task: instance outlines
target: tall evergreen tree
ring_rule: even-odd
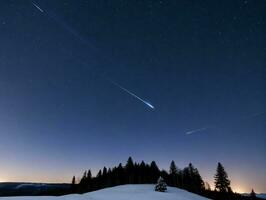
[[[160,176],[160,171],[155,161],[152,161],[150,167],[150,174],[151,172],[150,176],[151,175],[150,177],[151,183],[156,183],[158,179]]]
[[[85,171],[81,179],[79,184],[83,186],[84,186],[84,185],[86,181],[87,175],[87,171]]]
[[[97,172],[97,177],[100,178],[101,178],[102,174],[102,170],[99,170],[98,174]]]
[[[183,173],[183,178],[182,176],[183,182],[183,188],[188,190],[189,191],[197,193],[201,193],[201,192],[204,188],[204,183],[200,175],[198,170],[190,163],[188,167],[184,168]]]
[[[92,176],[90,168],[87,172],[86,183],[86,187],[90,192],[92,189]]]
[[[178,187],[178,170],[176,165],[174,161],[171,161],[169,173],[170,177],[170,181],[169,179],[170,183],[169,182],[170,186]]]
[[[251,194],[250,192],[250,196],[252,200],[256,199],[256,194],[252,188]]]
[[[129,156],[127,163],[125,167],[127,179],[126,183],[131,184],[135,183],[134,182],[134,163],[132,158],[130,157]]]
[[[215,181],[215,189],[216,189],[220,192],[230,192],[231,190],[230,183],[230,179],[229,181],[227,173],[221,163],[219,161],[217,168],[216,173],[214,177]]]
[[[127,168],[125,169],[133,169],[134,165],[134,163],[132,157],[129,157],[128,159],[125,167]]]
[[[148,180],[146,170],[146,165],[143,160],[139,166],[139,183],[148,183]]]
[[[76,179],[74,175],[71,182],[72,185],[75,185],[76,183]]]
[[[76,179],[74,175],[71,182],[71,192],[76,192]]]
[[[169,173],[172,174],[177,174],[178,170],[177,172],[177,168],[176,165],[174,161],[171,161]]]
[[[82,191],[82,193],[86,191],[87,189],[87,171],[85,171],[81,179],[79,185],[79,189],[81,193]]]
[[[102,175],[105,176],[107,175],[107,168],[105,167],[104,166]]]
[[[92,178],[91,170],[89,169],[87,173],[87,179],[91,180]]]
[[[194,188],[194,192],[199,193],[201,193],[204,189],[204,183],[202,178],[197,168],[193,168],[193,180]]]
[[[116,184],[118,185],[121,184],[125,184],[126,180],[125,179],[125,172],[123,167],[121,163],[120,163],[117,168],[116,180]]]

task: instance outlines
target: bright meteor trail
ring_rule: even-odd
[[[195,133],[204,131],[210,128],[211,127],[204,127],[202,128],[196,129],[188,131],[185,133],[188,135]]]
[[[109,79],[107,80],[109,81],[114,85],[120,88],[120,89],[134,97],[143,103],[150,108],[154,110],[155,108],[152,104],[146,101],[130,91],[119,84]]]
[[[36,3],[32,2],[32,3],[40,12],[44,13],[44,10],[39,7]]]
[[[83,44],[89,46],[91,46],[91,44],[87,39],[82,36],[74,29],[65,22],[58,17],[52,12],[48,12],[43,10],[38,4],[33,1],[30,0],[31,4],[39,11],[44,14],[57,23],[63,28],[70,33],[76,38]],[[135,94],[131,92],[117,83],[108,78],[104,79],[107,80],[117,87],[134,97],[143,103],[150,108],[154,110],[155,108],[152,104],[146,101]]]

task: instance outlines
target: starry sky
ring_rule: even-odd
[[[212,185],[217,162],[221,162],[227,171],[232,182],[233,190],[240,192],[250,192],[252,187],[257,192],[266,192],[266,133],[266,66],[266,2],[262,0],[226,0],[221,2],[209,0],[180,0],[176,1],[156,0],[133,1],[119,0],[110,1],[104,0],[44,0],[5,0],[0,3],[0,181],[70,182],[72,175],[80,176],[85,169],[91,168],[95,172],[103,166],[111,167],[125,161],[131,155],[135,161],[156,161],[160,168],[168,169],[171,160],[175,160],[178,167],[184,168],[190,161],[198,168],[204,179]],[[116,85],[112,81],[117,83],[153,105],[154,110]]]

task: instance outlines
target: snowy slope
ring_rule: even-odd
[[[261,198],[266,199],[266,194],[256,194],[257,197]]]
[[[258,197],[262,199],[266,199],[266,193],[259,193],[261,194],[256,194],[256,197]],[[250,196],[250,193],[244,193],[241,195],[246,196]]]
[[[154,191],[154,185],[122,185],[124,186],[119,186],[105,189],[81,195],[70,195],[58,197],[13,197],[1,198],[1,200],[206,200],[208,199],[197,195],[180,189],[169,187],[167,192],[163,193]]]

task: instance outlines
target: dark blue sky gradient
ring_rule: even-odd
[[[170,162],[173,158],[181,169],[191,161],[199,169],[204,179],[212,183],[217,162],[222,161],[232,180],[233,190],[249,192],[253,188],[258,192],[266,192],[265,158],[266,148],[265,122],[266,100],[266,30],[265,17],[266,4],[264,0],[210,1],[151,1],[101,1],[69,0],[55,1],[35,1],[46,12],[42,13],[28,1],[7,0],[0,3],[0,177],[0,181],[38,181],[59,182],[71,180],[72,175],[79,175],[84,170],[90,168],[95,171],[105,165],[110,167],[126,160],[130,155],[137,161],[156,161],[160,167],[167,169]],[[153,104],[157,108],[152,110],[108,81],[106,77],[111,79]],[[211,128],[187,136],[185,132],[205,127]]]

